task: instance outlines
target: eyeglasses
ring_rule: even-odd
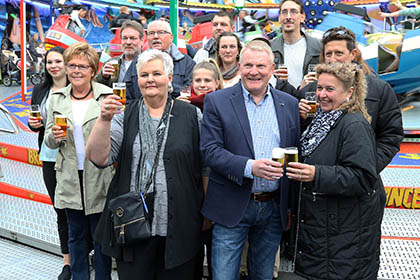
[[[149,31],[147,32],[147,36],[151,37],[155,37],[153,36],[158,35],[160,37],[165,35],[166,34],[172,34],[169,32],[164,30],[161,30],[157,31]]]
[[[81,72],[85,72],[91,67],[90,65],[86,65],[80,64],[82,65],[74,64],[69,64],[68,63],[67,68],[72,71],[76,70],[77,67]]]
[[[122,37],[121,39],[122,41],[126,41],[130,40],[131,41],[136,41],[140,39],[137,37]]]
[[[300,13],[299,12],[297,9],[292,9],[290,10],[282,10],[280,11],[281,15],[286,16],[289,14],[295,16]]]
[[[335,30],[337,29],[331,29],[324,33],[322,40],[324,40],[328,37],[333,36],[342,37],[354,40],[355,39],[353,35],[347,30],[343,29]]]

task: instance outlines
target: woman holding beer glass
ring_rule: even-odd
[[[56,185],[56,175],[54,167],[58,151],[47,147],[44,142],[45,127],[47,122],[47,111],[49,99],[53,92],[65,87],[68,83],[64,66],[64,48],[60,47],[54,47],[47,52],[44,59],[45,71],[45,80],[40,84],[35,86],[32,92],[31,105],[31,110],[28,122],[30,129],[35,132],[39,132],[38,136],[39,154],[42,165],[42,170],[44,182],[54,207],[54,209],[57,214],[57,227],[60,243],[61,252],[63,256],[64,264],[62,271],[57,279],[64,280],[71,280],[70,259],[68,244],[68,229],[66,215],[64,210],[56,208],[54,201]]]
[[[202,116],[199,109],[185,102],[173,99],[170,94],[173,71],[173,60],[167,53],[154,49],[144,52],[139,56],[137,65],[138,83],[143,97],[128,104],[124,112],[119,113],[120,102],[116,96],[110,96],[105,99],[101,107],[101,113],[89,138],[86,151],[89,159],[99,166],[109,166],[118,160],[117,170],[109,190],[108,201],[134,190],[146,191],[150,177],[152,181],[145,195],[154,198],[154,203],[148,203],[148,210],[154,214],[151,224],[152,236],[140,242],[123,246],[118,245],[114,237],[110,211],[105,208],[95,235],[96,240],[101,242],[104,252],[116,258],[119,280],[132,279],[134,274],[143,280],[166,279],[194,279],[195,265],[195,257],[199,249],[202,220],[200,213],[203,196],[199,142],[199,124]]]
[[[99,169],[85,158],[85,143],[100,112],[101,103],[106,96],[112,94],[112,89],[92,81],[98,67],[99,57],[95,50],[86,43],[74,43],[64,53],[64,64],[70,84],[65,88],[55,91],[51,96],[48,108],[48,120],[45,134],[45,141],[47,146],[52,149],[59,148],[55,167],[57,179],[57,184],[55,198],[55,206],[60,209],[65,209],[69,230],[69,245],[72,279],[90,279],[89,262],[89,255],[91,247],[88,243],[104,208],[107,190],[112,177],[111,168]],[[93,245],[94,251],[95,279],[110,279],[111,267],[111,259],[101,253],[101,247],[95,241]],[[56,122],[60,119],[66,122],[60,126]]]
[[[235,84],[240,80],[239,67],[239,55],[241,51],[242,47],[241,43],[237,35],[232,32],[223,32],[216,40],[216,60],[222,72],[223,77],[224,87],[229,87]]]
[[[366,83],[362,69],[356,64],[333,63],[319,65],[316,70],[318,76],[317,97],[320,107],[309,126],[303,133],[301,139],[301,163],[288,163],[286,176],[300,183],[297,213],[297,244],[295,252],[295,261],[296,273],[308,279],[376,279],[379,266],[381,206],[378,189],[376,170],[376,152],[374,135],[369,123],[370,119],[364,101],[366,93]]]

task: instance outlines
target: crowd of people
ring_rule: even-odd
[[[272,279],[277,274],[279,245],[284,243],[297,277],[304,279],[376,279],[379,268],[381,225],[386,198],[383,184],[379,175],[398,151],[403,135],[401,113],[392,87],[376,76],[363,61],[353,32],[343,27],[330,28],[319,41],[305,33],[301,27],[305,19],[304,6],[300,0],[285,0],[280,4],[279,19],[282,26],[282,36],[270,41],[258,38],[244,45],[237,35],[231,14],[224,11],[217,12],[212,21],[213,37],[192,57],[180,52],[172,42],[173,36],[168,21],[156,20],[148,23],[146,33],[142,24],[129,19],[122,23],[121,34],[123,55],[106,62],[98,70],[99,58],[93,48],[85,43],[77,43],[64,50],[57,46],[45,54],[46,80],[33,89],[32,104],[41,106],[41,118],[29,117],[29,127],[39,133],[39,145],[45,183],[57,214],[57,221],[64,266],[58,279],[89,279],[89,251],[94,250],[95,279],[111,279],[111,258],[115,258],[119,279],[171,279],[194,280],[203,278],[203,258],[207,256],[208,278],[218,280],[239,279],[241,270],[250,279]],[[149,215],[150,237],[131,243],[124,243],[124,238],[115,234],[115,217],[111,205],[116,199],[135,192]],[[277,161],[271,153],[279,147],[284,152],[292,148],[298,151],[298,160]],[[318,107],[312,115],[308,114],[311,109],[305,95],[315,91]],[[116,83],[125,85],[127,102],[113,92]],[[67,124],[59,125],[55,120],[65,115]],[[148,49],[142,52],[144,33],[147,37]],[[280,70],[281,66],[288,68],[287,76]],[[316,64],[315,70],[310,69],[309,64]],[[190,95],[183,94],[186,86]]]

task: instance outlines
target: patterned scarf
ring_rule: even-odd
[[[329,112],[325,112],[321,110],[318,110],[315,115],[310,125],[303,133],[300,140],[301,140],[302,156],[307,156],[311,154],[320,144],[323,140],[328,134],[336,122],[344,112],[340,110],[336,110]]]
[[[151,183],[154,185],[158,158],[167,126],[172,102],[171,96],[169,96],[163,113],[157,128],[156,130],[153,124],[153,121],[144,102],[142,97],[139,103],[140,124],[139,131],[141,150],[140,162],[137,171],[137,176],[138,184],[135,186],[140,186],[140,190],[148,192],[144,188],[148,188]]]

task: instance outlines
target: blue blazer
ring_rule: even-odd
[[[240,82],[234,86],[208,94],[205,99],[200,141],[201,149],[205,163],[211,168],[208,186],[202,210],[202,214],[213,221],[228,227],[233,227],[239,223],[245,211],[250,200],[250,196],[253,180],[248,178],[244,177],[244,171],[247,160],[255,158],[249,121],[245,105],[241,83]],[[295,146],[299,148],[300,125],[297,99],[286,93],[270,88],[274,102],[281,139],[281,147]],[[288,194],[289,182],[285,175],[280,181],[280,206],[283,229],[286,229],[287,221]]]

